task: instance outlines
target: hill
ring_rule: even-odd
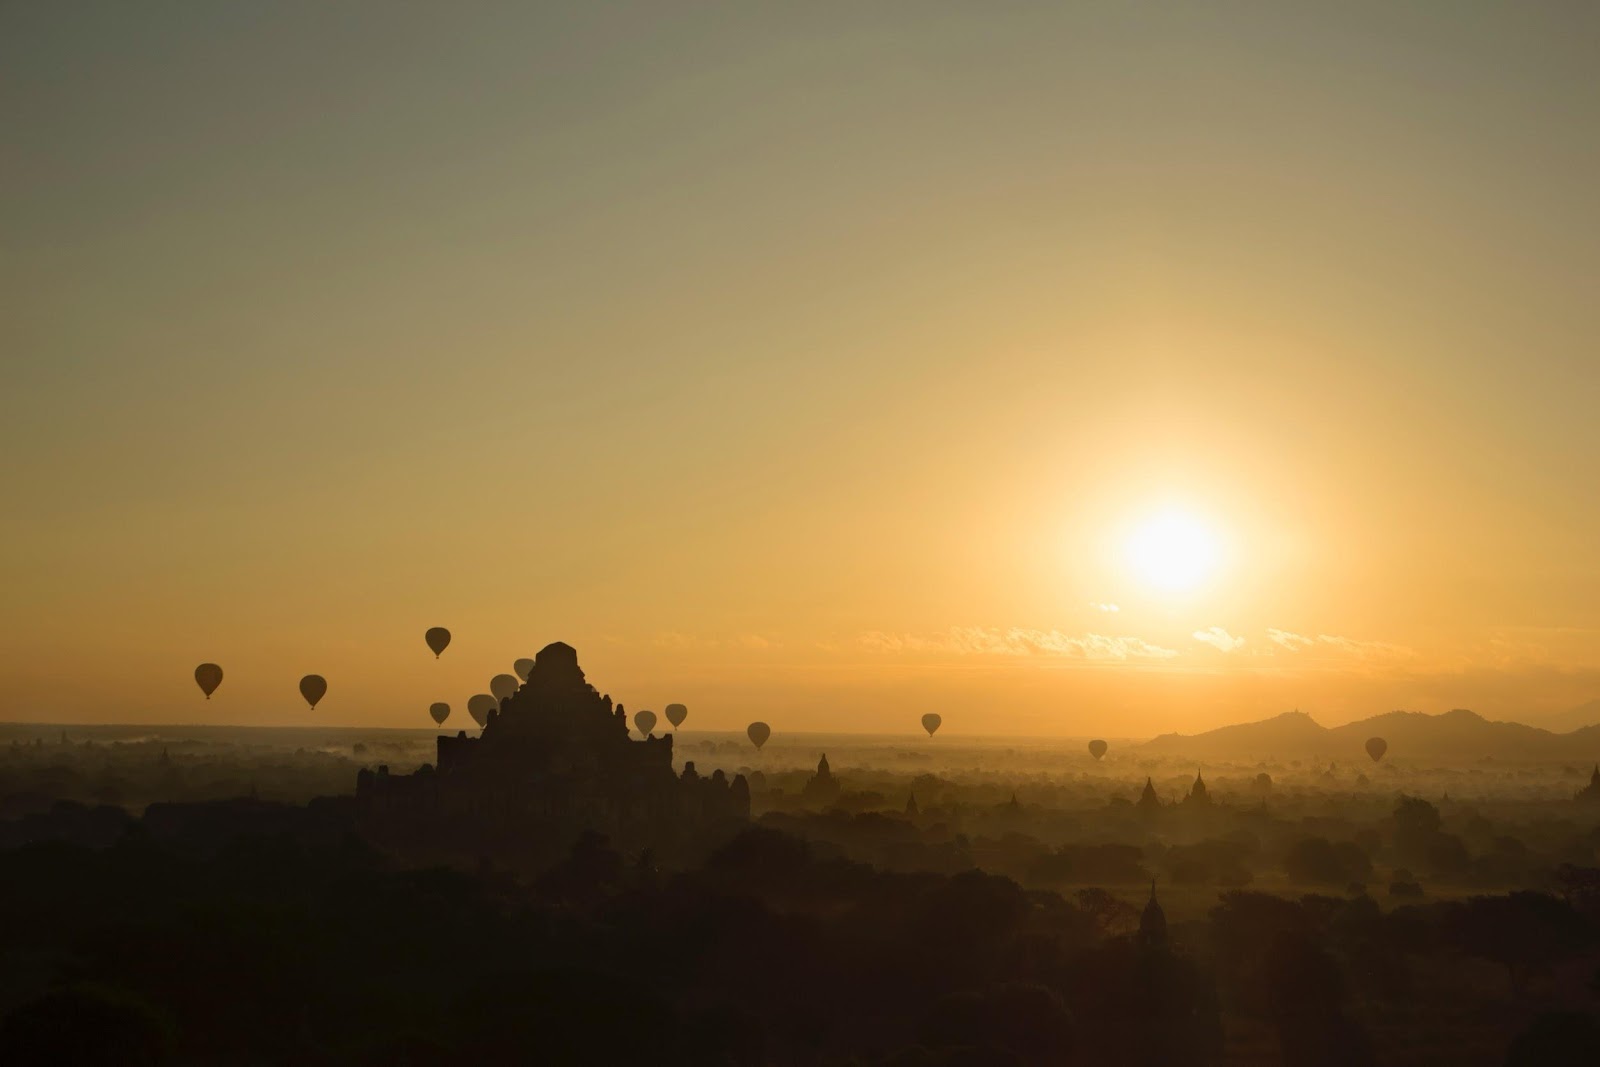
[[[1557,733],[1577,730],[1589,726],[1600,725],[1600,698],[1562,712],[1535,720],[1535,724],[1543,728]]]
[[[1382,737],[1389,743],[1389,758],[1456,761],[1484,759],[1590,761],[1600,755],[1600,725],[1560,734],[1520,723],[1490,721],[1471,711],[1460,709],[1438,715],[1399,711],[1386,713],[1331,729],[1323,727],[1303,712],[1289,712],[1264,721],[1228,726],[1195,735],[1165,734],[1149,741],[1139,749],[1153,755],[1184,756],[1214,760],[1290,759],[1367,760],[1363,746],[1368,737]]]

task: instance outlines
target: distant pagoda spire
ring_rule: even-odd
[[[1145,949],[1160,949],[1167,947],[1168,937],[1167,923],[1164,912],[1157,899],[1156,882],[1152,877],[1150,896],[1141,914],[1136,944]]]

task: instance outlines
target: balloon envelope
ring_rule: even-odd
[[[451,642],[451,635],[449,630],[443,627],[432,627],[425,632],[425,640],[428,646],[434,653],[437,659]]]
[[[430,705],[429,713],[436,724],[441,725],[446,721],[450,712],[450,708],[448,704],[443,702],[437,702]]]
[[[484,693],[475,695],[469,699],[467,706],[469,715],[481,728],[486,724],[489,712],[497,708],[499,703],[493,695]]]
[[[759,751],[769,738],[771,733],[770,727],[763,722],[758,721],[750,724],[747,729],[747,736]]]
[[[642,736],[648,737],[658,721],[654,712],[649,710],[643,710],[634,714],[634,725]]]
[[[1099,760],[1105,755],[1108,749],[1107,743],[1103,740],[1092,740],[1089,744],[1088,749],[1093,758]]]
[[[927,713],[922,716],[921,721],[923,727],[927,732],[930,737],[935,733],[942,723],[942,717],[936,713]]]
[[[517,677],[523,682],[527,681],[536,662],[530,658],[519,658],[514,662],[513,669]]]
[[[687,717],[688,712],[686,706],[680,703],[673,703],[667,705],[664,711],[665,716],[674,728],[680,727]]]
[[[500,674],[491,679],[490,690],[497,700],[502,701],[512,696],[517,690],[520,684],[515,676],[507,674]]]
[[[1365,744],[1366,751],[1374,762],[1380,761],[1386,752],[1388,746],[1386,741],[1379,737],[1374,737],[1367,740]]]
[[[221,667],[217,663],[201,663],[195,670],[194,675],[195,680],[208,699],[221,683],[223,675]]]
[[[313,710],[327,692],[327,682],[321,675],[309,674],[300,679],[299,690],[303,697]]]

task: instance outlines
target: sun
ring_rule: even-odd
[[[1174,509],[1161,512],[1142,521],[1133,530],[1125,545],[1125,558],[1130,571],[1141,583],[1158,592],[1172,594],[1192,591],[1210,579],[1218,569],[1220,554],[1218,538],[1210,525],[1188,512]]]

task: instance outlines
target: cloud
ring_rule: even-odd
[[[1245,637],[1236,637],[1220,626],[1213,626],[1203,630],[1194,632],[1192,636],[1196,640],[1214,647],[1223,652],[1232,652],[1247,643]]]
[[[755,650],[764,650],[781,647],[781,643],[765,636],[760,634],[750,633],[752,634],[743,634],[731,639],[729,643],[745,648]]]
[[[1177,651],[1152,644],[1136,637],[1093,634],[1071,635],[1055,630],[1020,628],[953,627],[949,630],[929,635],[901,634],[873,631],[862,634],[858,642],[871,650],[888,653],[939,653],[956,655],[1009,656],[1042,656],[1101,662],[1169,659],[1179,655]]]
[[[666,632],[657,634],[651,641],[656,647],[671,649],[686,649],[694,647],[702,642],[693,636],[679,632]]]
[[[727,636],[694,635],[673,631],[656,634],[651,640],[654,645],[661,648],[676,650],[701,649],[740,649],[758,651],[781,648],[781,642],[756,633],[750,633]]]
[[[1320,634],[1312,637],[1278,629],[1268,629],[1267,633],[1269,640],[1288,651],[1299,652],[1310,650],[1326,652],[1363,661],[1390,661],[1416,658],[1416,651],[1406,646],[1374,641],[1362,641],[1336,635]]]
[[[1600,629],[1575,627],[1510,627],[1496,630],[1483,641],[1460,649],[1455,661],[1462,670],[1486,667],[1504,669],[1552,668],[1558,670],[1579,670],[1600,667]]]
[[[1294,633],[1278,629],[1268,628],[1267,633],[1269,640],[1291,651],[1297,651],[1310,646],[1315,643],[1313,639]]]
[[[1090,606],[1099,611],[1106,613],[1118,613],[1120,609],[1119,605],[1112,603],[1107,603],[1091,602]]]

